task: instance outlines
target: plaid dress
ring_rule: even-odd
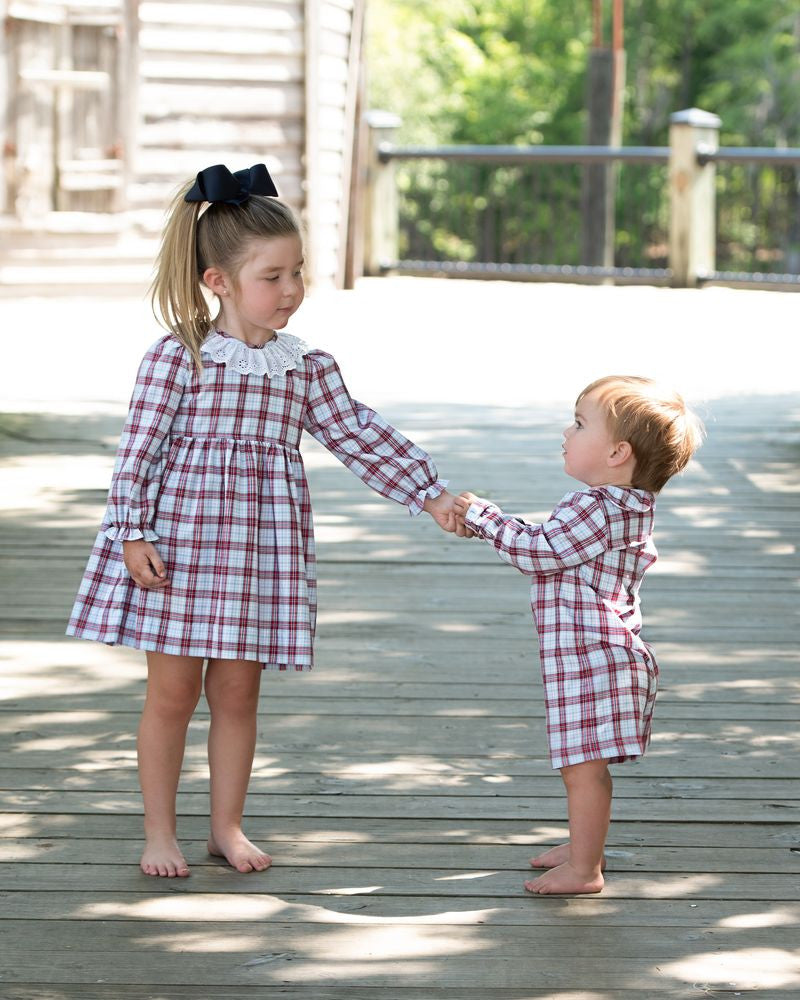
[[[644,573],[658,558],[652,537],[655,495],[642,490],[608,486],[573,492],[564,497],[546,522],[532,525],[508,516],[486,500],[471,504],[465,523],[495,548],[500,557],[531,578],[531,603],[539,639],[550,755],[554,769],[598,758],[617,763],[643,755],[649,742],[652,713],[657,689],[658,667],[651,648],[640,638],[641,619],[638,592]]]
[[[117,456],[105,517],[87,565],[66,634],[175,655],[253,660],[271,668],[303,670],[312,667],[316,609],[316,577],[311,503],[299,445],[305,428],[374,491],[407,506],[412,516],[420,512],[426,498],[438,496],[444,487],[429,456],[370,409],[351,399],[332,355],[308,348],[297,338],[281,332],[267,349],[277,350],[283,371],[263,375],[262,351],[234,341],[238,361],[246,351],[259,356],[260,367],[245,373],[223,359],[232,352],[204,350],[202,379],[185,348],[171,334],[160,339],[147,352],[141,365]],[[163,589],[142,589],[132,581],[123,563],[122,541],[144,538],[156,544],[171,583]]]

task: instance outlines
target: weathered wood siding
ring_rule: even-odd
[[[162,209],[179,182],[211,163],[223,162],[235,169],[266,161],[282,196],[297,209],[304,208],[302,155],[304,140],[304,33],[302,0],[272,0],[268,2],[146,2],[139,6],[139,146],[135,159],[135,178],[130,194],[133,207]]]
[[[222,161],[234,169],[266,161],[282,197],[301,213],[307,232],[310,281],[319,284],[341,283],[344,274],[354,117],[364,0],[234,0],[224,3],[207,0],[74,0],[57,4],[50,0],[0,1],[0,12],[14,17],[14,33],[0,52],[9,99],[3,137],[17,152],[6,163],[7,213],[40,221],[55,210],[100,213],[126,208],[131,222],[153,241],[162,227],[164,207],[179,184],[205,166]],[[21,84],[20,69],[46,76],[61,67],[96,75],[93,90],[90,79],[61,89],[45,82]],[[59,184],[57,140],[65,170]],[[108,83],[97,86],[103,72]]]

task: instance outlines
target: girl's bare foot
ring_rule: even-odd
[[[152,876],[169,877],[187,877],[191,873],[174,836],[169,834],[151,836],[147,837],[144,851],[140,863],[140,868],[144,874]]]
[[[586,875],[582,875],[567,862],[553,868],[535,880],[525,882],[524,886],[527,891],[537,894],[580,894],[599,893],[603,889],[604,879],[601,873]]]
[[[530,865],[534,868],[554,868],[569,861],[569,854],[570,844],[568,842],[550,849],[537,857],[530,859]],[[605,871],[606,867],[606,858],[603,854],[601,865],[601,870]]]
[[[245,836],[241,830],[235,830],[226,835],[210,836],[208,840],[208,852],[215,856],[224,857],[233,868],[242,873],[247,873],[253,871],[263,871],[270,867],[272,859],[253,844]]]

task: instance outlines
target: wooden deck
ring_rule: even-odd
[[[1,418],[6,511],[0,541],[3,558],[0,847],[0,996],[5,1000],[251,1000],[634,1000],[747,995],[769,998],[800,996],[800,677],[797,670],[800,396],[760,396],[712,403],[707,442],[689,473],[668,487],[660,501],[657,538],[662,560],[643,586],[646,635],[660,653],[662,684],[651,751],[640,765],[617,767],[607,886],[600,898],[533,898],[521,891],[531,852],[566,836],[561,779],[546,762],[541,690],[525,581],[478,542],[460,541],[376,498],[314,444],[306,452],[317,520],[321,578],[318,665],[311,676],[265,676],[261,732],[248,809],[248,830],[275,858],[270,872],[239,876],[205,854],[204,713],[193,722],[180,801],[180,831],[194,875],[188,880],[154,881],[138,873],[141,812],[135,769],[134,733],[143,693],[141,654],[62,639],[63,625],[101,509],[119,416],[118,406],[93,417],[18,413]],[[509,510],[540,517],[570,488],[558,460],[564,409],[493,410],[441,404],[424,410],[394,406],[386,414],[437,455],[455,485],[493,496]]]

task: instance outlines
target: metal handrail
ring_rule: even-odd
[[[704,165],[709,162],[768,164],[775,166],[800,166],[800,148],[791,148],[779,149],[768,147],[721,147],[715,150],[701,145],[697,149],[697,160],[700,165]]]
[[[540,162],[569,163],[609,163],[617,161],[645,163],[666,163],[669,158],[669,147],[630,146],[626,147],[546,145],[538,146],[488,145],[414,146],[396,146],[390,143],[381,143],[378,152],[379,158],[383,164],[391,160],[436,159],[465,162],[515,163]]]
[[[603,164],[616,162],[639,163],[668,163],[670,147],[628,146],[622,147],[575,145],[557,145],[527,146],[498,145],[400,146],[384,142],[379,148],[379,159],[384,163],[394,160],[433,159],[463,162],[481,162],[501,164],[544,162],[561,163]],[[699,144],[697,151],[697,162],[704,166],[707,162],[769,164],[776,166],[800,166],[800,148],[777,149],[768,147],[720,147],[716,150]]]

